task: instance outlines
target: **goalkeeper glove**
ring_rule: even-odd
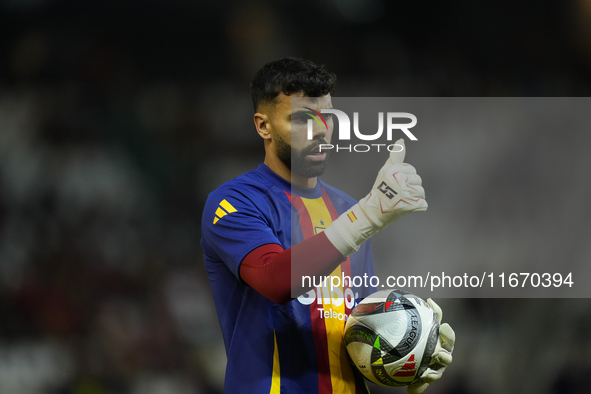
[[[410,212],[425,212],[428,206],[425,200],[425,195],[420,176],[416,174],[414,167],[404,163],[405,151],[404,140],[400,139],[395,144],[402,147],[402,151],[390,152],[389,158],[379,172],[375,182],[369,194],[334,221],[324,232],[329,240],[343,256],[347,256],[358,250],[360,245],[378,231]]]
[[[455,333],[448,323],[440,324],[439,333],[439,338],[429,366],[417,381],[407,387],[408,394],[420,394],[433,382],[440,379],[447,366],[452,362],[452,354],[455,343]],[[434,311],[439,323],[441,323],[442,315],[442,309],[430,298],[426,300]]]

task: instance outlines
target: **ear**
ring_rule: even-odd
[[[271,135],[269,121],[267,114],[256,112],[253,119],[258,133],[263,139],[267,140],[271,140]]]

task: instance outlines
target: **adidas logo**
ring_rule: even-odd
[[[218,207],[215,213],[216,217],[214,217],[213,224],[215,225],[221,218],[230,213],[237,212],[237,210],[225,199],[220,202]]]

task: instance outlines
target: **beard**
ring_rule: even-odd
[[[305,178],[311,178],[319,176],[325,172],[330,152],[330,150],[326,150],[326,156],[325,160],[319,161],[311,161],[307,156],[321,144],[327,144],[326,140],[322,139],[313,142],[307,147],[299,151],[294,148],[284,140],[277,134],[275,135],[276,145],[276,153],[279,159],[295,174]]]

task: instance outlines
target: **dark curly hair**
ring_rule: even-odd
[[[319,66],[310,61],[298,58],[292,58],[290,57],[270,62],[264,65],[255,75],[250,85],[251,98],[256,112],[261,104],[270,103],[282,92],[287,95],[299,92],[303,92],[306,96],[313,97],[319,97],[333,92],[336,82],[336,76],[325,69],[324,65]]]

